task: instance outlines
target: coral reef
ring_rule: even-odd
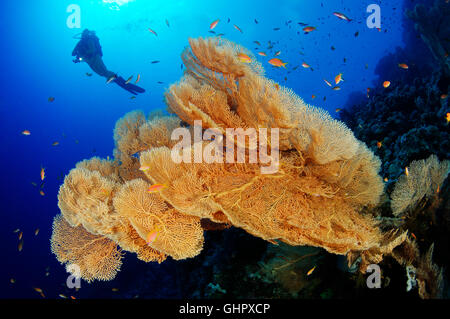
[[[402,175],[396,184],[391,196],[391,206],[393,214],[397,216],[405,212],[406,209],[417,206],[418,202],[425,197],[429,198],[440,192],[440,189],[450,170],[450,161],[443,161],[441,164],[435,155],[431,155],[427,160],[412,161],[408,169],[408,174]]]
[[[257,63],[243,64],[236,55],[241,52],[251,55],[247,50],[223,39],[214,38],[189,40],[190,45],[181,56],[186,67],[185,74],[179,83],[173,84],[166,93],[166,102],[170,110],[178,116],[146,118],[142,112],[131,112],[118,121],[114,133],[115,144],[114,161],[107,161],[96,158],[79,163],[66,177],[58,195],[59,205],[64,220],[71,226],[117,244],[122,250],[136,253],[140,260],[162,262],[168,255],[176,260],[197,256],[202,249],[204,237],[201,219],[241,228],[253,235],[273,243],[282,242],[292,246],[303,245],[320,247],[331,253],[348,256],[350,261],[361,258],[361,272],[370,263],[377,263],[405,240],[407,234],[394,231],[383,232],[378,226],[378,222],[369,211],[378,204],[384,187],[379,175],[380,161],[363,142],[357,140],[349,128],[322,110],[306,104],[290,90],[264,77],[262,67]],[[279,129],[279,142],[274,139],[275,133],[259,137],[271,146],[271,159],[278,152],[277,170],[267,175],[263,170],[267,163],[249,163],[251,146],[236,142],[237,146],[243,148],[246,161],[230,163],[224,160],[230,154],[235,161],[235,154],[227,147],[220,149],[218,153],[222,160],[214,163],[174,163],[170,151],[176,143],[170,133],[184,122],[193,130],[197,120],[201,121],[203,130],[210,129],[225,134],[227,128]],[[75,250],[78,244],[76,238],[62,241],[55,235],[51,242],[69,251]],[[211,145],[203,141],[187,147],[188,155],[195,155],[196,148]],[[90,276],[90,269],[82,269],[82,279],[102,279],[102,276]],[[157,194],[147,191],[152,184],[162,184],[162,189]],[[67,261],[62,254],[56,254],[61,263]],[[257,147],[257,152],[261,159],[263,150]],[[158,233],[150,242],[147,236]]]

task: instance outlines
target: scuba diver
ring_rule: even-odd
[[[146,92],[143,88],[130,83],[131,78],[126,81],[124,79],[113,72],[108,70],[103,62],[102,57],[103,55],[99,40],[94,31],[90,31],[86,28],[81,34],[81,38],[72,52],[72,56],[75,56],[74,63],[86,62],[95,73],[106,78],[108,83],[113,82],[134,95]]]

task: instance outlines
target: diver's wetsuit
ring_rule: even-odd
[[[118,76],[113,72],[108,70],[102,60],[103,53],[99,42],[99,38],[96,36],[94,31],[90,31],[86,29],[82,32],[82,37],[72,52],[72,56],[77,57],[73,61],[74,63],[85,62],[89,65],[92,70],[99,75],[104,77],[108,80],[114,77],[116,78],[111,82],[114,82],[126,90],[135,95],[146,91],[142,88],[130,83],[124,83],[126,82],[123,78]]]

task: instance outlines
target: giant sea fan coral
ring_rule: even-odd
[[[404,236],[381,233],[373,216],[360,213],[363,206],[376,206],[383,191],[383,183],[379,175],[380,161],[343,123],[335,120],[325,111],[306,104],[291,91],[264,77],[262,67],[258,63],[244,64],[237,57],[238,52],[252,55],[244,49],[224,39],[190,39],[190,47],[181,54],[186,67],[185,75],[179,83],[172,85],[166,94],[166,105],[179,117],[157,117],[148,120],[142,112],[131,112],[118,121],[114,133],[116,146],[114,163],[95,159],[79,163],[66,178],[60,190],[59,208],[71,226],[82,227],[95,236],[103,236],[146,261],[162,261],[168,256],[178,259],[193,257],[201,251],[203,243],[203,231],[200,220],[206,218],[216,223],[231,224],[268,241],[279,240],[291,245],[306,245],[322,247],[330,252],[354,257],[361,255],[364,265],[379,260],[404,240]],[[171,131],[184,122],[192,126],[196,120],[201,120],[203,129],[210,128],[222,133],[228,128],[279,129],[279,147],[271,150],[280,154],[278,171],[271,174],[261,174],[262,163],[174,163],[170,150],[176,142],[170,139]],[[163,183],[166,187],[158,194],[147,193],[150,183]],[[147,234],[156,230],[159,234],[153,242],[146,243]],[[196,146],[205,146],[205,141],[187,150],[193,153]],[[225,157],[228,151],[226,147],[219,155]],[[73,242],[66,241],[69,250]]]

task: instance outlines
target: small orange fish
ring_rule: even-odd
[[[212,30],[216,27],[220,20],[221,19],[218,19],[214,21],[210,24],[210,30]]]
[[[314,95],[312,95],[312,99],[315,99],[317,97]]]
[[[385,182],[388,182],[388,178],[386,176],[384,179]]]
[[[21,240],[18,245],[18,250],[19,252],[22,251],[23,247],[23,240]]]
[[[341,111],[341,108],[336,108],[335,110],[337,113]]]
[[[46,195],[45,194],[41,189],[40,194],[42,196]]]
[[[68,299],[66,298],[68,297],[63,294],[59,294],[59,297],[64,299]]]
[[[302,65],[302,67],[307,68],[309,68],[311,66],[309,65],[305,62],[303,62]]]
[[[74,296],[70,296],[71,299],[75,300],[76,298]]]
[[[45,170],[42,166],[41,168],[40,175],[42,182],[45,178]]]
[[[112,288],[113,293],[114,292],[118,292],[120,290],[117,288]]]
[[[277,83],[274,84],[274,85],[277,90],[281,89],[280,88],[279,84]]]
[[[324,78],[325,83],[329,86],[332,87],[332,84],[328,81],[325,79]]]
[[[439,193],[440,192],[440,188],[438,184],[437,188],[436,193]]]
[[[244,32],[236,25],[233,25],[235,29],[242,33]]]
[[[249,56],[243,53],[238,53],[238,55],[237,55],[239,60],[241,61],[239,62],[246,63],[251,63],[252,60],[251,59]]]
[[[167,187],[163,184],[155,184],[151,186],[150,186],[148,190],[149,193],[152,193],[160,191],[165,188]]]
[[[443,100],[445,99],[449,96],[447,94],[443,94],[439,97]]]
[[[11,284],[14,284],[16,282],[14,278],[11,278],[10,281]]]
[[[140,73],[139,75],[138,73],[137,78],[135,82],[136,85],[140,80]]]
[[[153,30],[150,28],[148,28],[149,31],[156,36],[157,36],[157,33]]]
[[[267,56],[265,52],[259,52],[258,54],[261,56]]]
[[[382,146],[382,142],[381,141],[377,141],[377,146],[379,150]]]
[[[148,170],[151,168],[149,166],[143,165],[145,166],[141,166],[139,169],[139,170],[144,171]]]
[[[275,56],[279,56],[281,53],[281,51],[277,51],[274,55]]]
[[[270,60],[269,59],[268,63],[276,67],[282,67],[286,68],[287,63],[285,63],[281,60],[278,58],[274,58]]]
[[[342,80],[342,73],[339,73],[335,78],[335,82],[337,86]]]
[[[447,125],[450,121],[450,113],[448,113],[447,112],[446,117]]]
[[[18,236],[18,239],[21,240],[23,236],[23,232],[20,232]]]
[[[21,132],[23,135],[29,136],[31,133],[29,130],[25,130]]]
[[[146,241],[148,245],[151,245],[156,239],[159,233],[159,231],[158,227],[155,227],[155,229],[147,234],[147,241]]]
[[[417,240],[417,238],[415,234],[413,233],[411,233],[412,237],[416,240]]]
[[[408,65],[404,63],[402,63],[398,64],[399,67],[403,69],[409,69],[409,66]]]
[[[337,86],[336,86],[331,89],[335,91],[341,90],[341,87]]]
[[[56,141],[52,143],[52,146],[55,146],[59,145],[59,142]]]
[[[316,267],[315,265],[314,267],[307,272],[307,276],[311,275],[312,274]]]
[[[312,32],[312,31],[316,30],[316,28],[311,26],[309,26],[304,28],[303,27],[303,31],[306,33]]]
[[[409,176],[409,172],[408,167],[405,167],[405,175],[408,176]]]
[[[383,86],[384,88],[388,88],[391,84],[391,82],[389,81],[385,81],[384,83],[383,81]]]
[[[332,14],[339,18],[343,20],[345,20],[349,22],[352,21],[352,20],[348,18],[348,17],[343,14],[338,12],[335,12]]]
[[[34,288],[34,290],[40,294],[42,298],[45,298],[45,296],[42,290],[43,289],[38,288]]]

